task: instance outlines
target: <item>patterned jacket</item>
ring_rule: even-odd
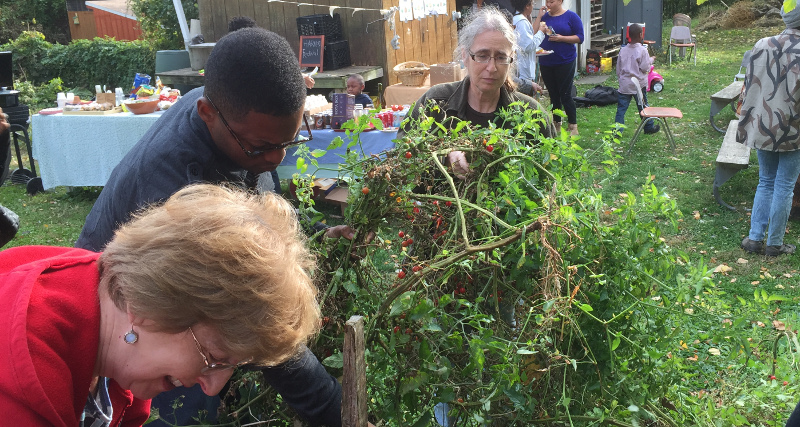
[[[752,148],[777,152],[795,151],[800,149],[800,29],[787,29],[778,35],[761,39],[754,45],[746,78],[746,92],[742,107],[742,111],[737,131],[737,141]]]

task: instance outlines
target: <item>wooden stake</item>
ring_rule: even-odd
[[[353,316],[345,323],[345,333],[343,361],[342,412],[342,427],[367,427],[368,420],[367,413],[366,369],[364,357],[365,353],[364,328],[364,318],[360,316]]]

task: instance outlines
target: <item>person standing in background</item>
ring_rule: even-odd
[[[572,96],[573,84],[576,68],[577,50],[575,45],[584,41],[583,25],[579,16],[575,13],[563,7],[563,0],[546,0],[547,13],[543,16],[542,20],[548,27],[545,39],[540,46],[546,50],[553,50],[552,54],[541,57],[539,61],[542,78],[548,91],[553,109],[561,109],[566,113],[568,121],[568,128],[570,135],[577,136],[578,132],[576,107]],[[561,117],[555,114],[554,122],[559,132],[561,125]]]
[[[800,10],[794,1],[785,1],[781,10],[781,15],[787,28],[778,35],[764,38],[758,41],[753,48],[746,74],[745,94],[736,136],[738,142],[757,150],[759,166],[759,182],[754,197],[749,234],[743,239],[741,246],[746,252],[766,255],[774,257],[795,252],[796,246],[783,243],[792,200],[794,187],[800,172]],[[800,423],[796,420],[794,426]]]
[[[632,24],[629,28],[630,42],[621,49],[618,57],[616,69],[619,83],[617,110],[614,122],[624,126],[624,118],[632,98],[638,98],[639,88],[643,98],[641,104],[647,106],[646,87],[636,88],[631,78],[635,77],[641,84],[646,84],[647,76],[655,57],[650,57],[646,47],[642,46],[643,34],[643,28],[638,24]],[[660,126],[654,123],[654,119],[649,119],[644,128],[645,134],[652,134],[660,131]],[[619,125],[616,129],[617,135],[621,135],[622,129]],[[643,108],[637,99],[636,104],[640,112]]]
[[[518,38],[517,61],[517,76],[518,92],[531,96],[538,92],[543,89],[536,83],[536,51],[545,37],[544,31],[547,27],[540,21],[546,12],[544,7],[540,8],[532,25],[531,18],[533,10],[533,0],[513,0],[513,4],[517,11],[513,18],[512,23]]]

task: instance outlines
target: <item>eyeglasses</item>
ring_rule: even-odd
[[[202,357],[204,362],[206,366],[201,370],[201,374],[205,374],[209,372],[217,372],[240,367],[250,362],[253,358],[249,358],[239,363],[235,364],[230,364],[222,362],[209,362],[204,350],[190,327],[189,330],[195,342],[198,351]]]
[[[268,152],[284,149],[288,147],[305,143],[309,141],[314,140],[305,114],[303,115],[303,119],[307,133],[308,132],[308,138],[300,136],[300,132],[299,129],[293,140],[278,144],[271,144],[256,150],[250,150],[246,149],[239,138],[232,129],[220,111],[209,97],[204,94],[204,96],[214,108],[217,112],[220,118],[227,129],[234,138],[244,153],[249,157],[256,157]]]
[[[492,56],[483,53],[473,54],[472,52],[468,52],[473,61],[480,63],[488,63],[492,59],[494,59],[496,64],[503,65],[508,65],[513,62],[514,58],[506,55]]]

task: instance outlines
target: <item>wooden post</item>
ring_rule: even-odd
[[[367,413],[366,369],[365,363],[364,320],[363,316],[353,316],[345,323],[345,334],[343,360],[342,412],[342,427],[366,427],[368,422]]]

